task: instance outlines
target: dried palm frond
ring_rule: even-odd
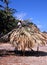
[[[22,27],[21,29],[17,29],[11,34],[10,39],[10,43],[12,43],[18,51],[18,49],[19,49],[23,51],[27,48],[31,50],[33,46],[34,47],[35,45],[39,46],[37,45],[45,45],[47,40],[46,41],[47,38],[43,33],[39,32],[40,33],[35,33],[33,30],[28,27],[24,28],[26,27]]]

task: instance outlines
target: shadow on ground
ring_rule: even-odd
[[[26,52],[19,51],[15,51],[16,56],[17,55],[24,56],[22,55],[27,56],[47,56],[47,52],[41,51],[24,51]]]
[[[26,52],[19,51],[15,50],[17,51],[8,51],[4,54],[0,54],[0,57],[10,55],[22,56],[47,56],[47,52],[41,51],[24,51]]]

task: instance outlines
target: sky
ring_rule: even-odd
[[[11,0],[10,4],[8,5],[11,7],[17,10],[17,12],[13,15],[16,16],[17,16],[17,18],[22,20],[26,19],[30,19],[32,22],[36,24],[41,31],[47,31],[47,0]],[[2,4],[1,1],[0,4]]]

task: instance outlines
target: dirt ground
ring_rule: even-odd
[[[28,52],[30,51],[26,52],[25,51],[25,56],[19,55],[16,56],[16,54],[10,54],[2,56],[0,56],[0,65],[47,65],[47,45],[45,46],[40,46],[39,49],[40,47],[38,54],[36,51],[36,48],[34,48],[35,51],[33,52]],[[6,49],[7,47],[7,51],[9,49],[10,50],[14,50],[14,47],[11,45],[7,43],[3,44],[0,44],[0,49],[3,48],[1,49],[5,48]]]

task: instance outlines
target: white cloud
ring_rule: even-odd
[[[44,28],[43,25],[39,24],[37,26],[42,32]]]
[[[31,20],[33,20],[33,18],[28,18]]]
[[[23,12],[19,13],[16,14],[17,19],[22,20],[23,20],[23,19],[27,14]]]
[[[40,24],[37,25],[38,28],[42,28],[42,25]]]
[[[26,20],[30,20],[28,21],[33,22],[33,18],[29,18]]]

